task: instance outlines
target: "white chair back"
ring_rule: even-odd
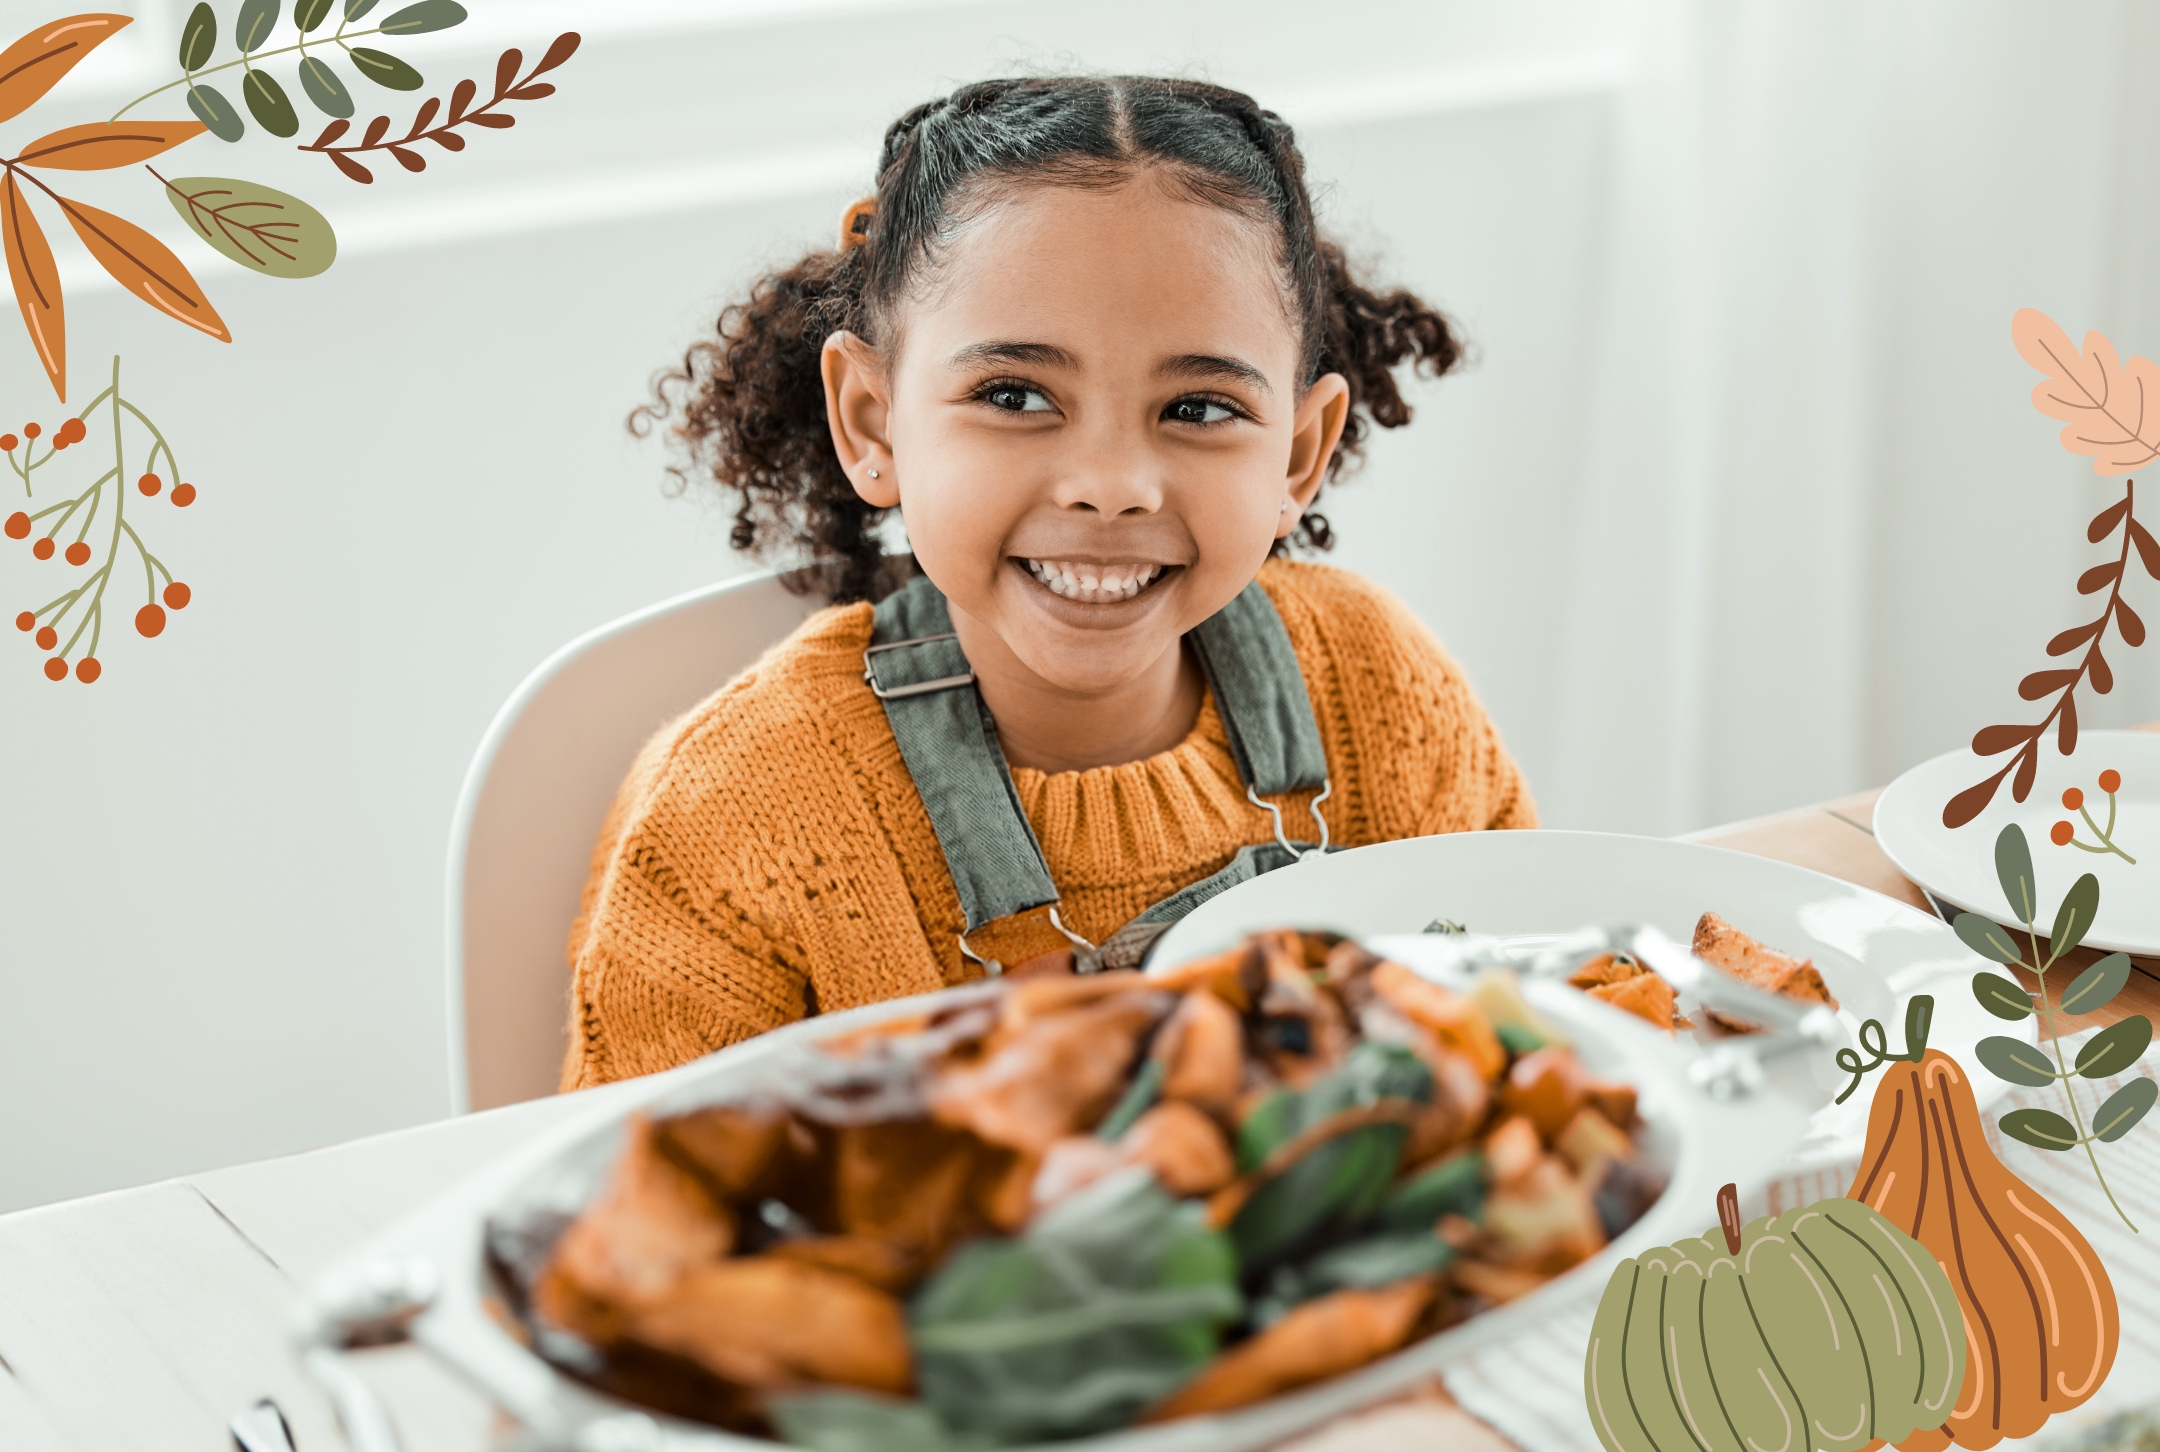
[[[741,672],[820,606],[818,597],[788,592],[778,574],[762,572],[679,596],[596,629],[558,650],[529,675],[495,716],[466,775],[452,827],[447,880],[448,1035],[453,1108],[459,1113],[545,1096],[556,1090],[568,1043],[568,937],[606,810],[639,749],[656,730]]]

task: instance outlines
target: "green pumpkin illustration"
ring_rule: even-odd
[[[1650,1250],[1615,1269],[1596,1315],[1585,1359],[1585,1395],[1593,1426],[1607,1452],[1856,1452],[1879,1439],[1894,1443],[1946,1421],[1965,1374],[1967,1347],[1962,1314],[1948,1278],[1928,1250],[1861,1202],[1833,1198],[1739,1227],[1735,1187],[1727,1184],[1717,1195],[1722,1233]]]

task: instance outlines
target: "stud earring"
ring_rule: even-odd
[[[1286,500],[1279,508],[1279,513],[1286,513],[1288,508],[1288,503]]]
[[[879,478],[879,471],[875,468],[868,469],[868,477],[873,480]]]

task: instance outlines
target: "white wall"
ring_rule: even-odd
[[[1666,832],[1868,785],[1991,720],[2064,610],[2094,486],[2029,409],[2006,321],[2028,301],[2136,351],[2160,348],[2160,295],[2138,285],[2143,212],[2077,229],[2025,217],[2061,181],[2059,149],[2025,151],[1993,85],[2012,59],[2040,67],[2081,134],[2131,135],[2131,67],[2079,89],[2103,47],[2156,47],[2109,8],[1902,10],[1899,22],[1672,3],[1198,3],[695,4],[688,0],[478,2],[468,28],[401,47],[437,83],[490,72],[494,49],[580,27],[588,43],[515,127],[364,189],[268,140],[190,142],[176,166],[286,186],[338,222],[344,253],[322,279],[272,282],[211,258],[124,177],[90,177],[80,193],[174,237],[236,334],[230,348],[187,333],[69,263],[69,332],[78,397],[114,351],[203,492],[193,509],[145,512],[196,601],[158,641],[110,635],[97,685],[48,684],[19,636],[0,668],[0,1209],[333,1141],[443,1113],[442,854],[458,781],[492,710],[551,647],[616,614],[738,570],[716,510],[660,492],[662,453],[625,437],[621,416],[744,279],[826,237],[892,114],[959,81],[1029,66],[1195,71],[1252,90],[1298,123],[1334,225],[1381,266],[1458,314],[1479,346],[1475,369],[1421,392],[1418,425],[1374,441],[1369,468],[1329,507],[1346,541],[1337,557],[1401,591],[1463,659],[1556,823]],[[39,112],[87,120],[159,80],[184,5],[153,9]],[[0,425],[60,416],[12,321],[1,320]],[[1827,87],[1902,98],[1902,131],[1863,106],[1824,154],[1811,140]],[[2027,566],[1981,591],[1967,564],[2014,511]],[[42,602],[60,571],[0,549],[0,604]],[[2114,717],[2160,716],[2154,669],[2124,660]],[[1856,411],[1851,399],[1927,377],[1913,410]],[[1829,318],[1865,363],[1855,384],[1817,336]],[[2097,194],[2136,157],[2105,149],[2078,185]],[[1827,451],[1810,420],[1837,418]]]

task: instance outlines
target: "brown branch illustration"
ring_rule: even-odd
[[[424,171],[427,161],[414,147],[420,141],[430,141],[451,152],[464,150],[465,137],[454,128],[469,125],[492,129],[513,127],[516,117],[496,109],[509,101],[535,101],[555,93],[551,83],[533,83],[536,77],[567,62],[581,41],[577,32],[560,34],[530,72],[518,77],[523,53],[512,47],[498,59],[493,95],[480,107],[469,109],[477,94],[477,82],[462,79],[452,92],[449,108],[440,125],[434,124],[442,103],[433,97],[424,102],[404,135],[389,139],[390,117],[378,116],[368,124],[359,143],[345,146],[334,145],[350,128],[350,121],[334,120],[313,142],[297,149],[326,155],[349,179],[371,184],[374,174],[355,157],[357,153],[384,150],[410,172]]]
[[[2056,727],[2058,751],[2066,757],[2075,749],[2078,729],[2076,690],[2088,680],[2096,694],[2108,694],[2113,688],[2113,675],[2101,648],[2111,622],[2125,645],[2136,649],[2145,639],[2144,622],[2121,595],[2133,548],[2148,576],[2160,581],[2160,543],[2134,514],[2134,480],[2126,480],[2125,496],[2091,520],[2087,538],[2097,544],[2120,528],[2124,537],[2117,558],[2086,570],[2077,583],[2081,595],[2109,589],[2107,603],[2098,619],[2059,633],[2046,646],[2049,656],[2063,656],[2083,645],[2086,651],[2076,667],[2036,671],[2020,681],[2019,696],[2033,702],[2054,693],[2056,703],[2037,725],[2001,724],[1984,727],[1970,743],[1976,756],[1989,757],[2013,751],[2017,754],[1993,775],[1954,796],[1944,807],[1942,823],[1953,830],[1973,820],[1991,803],[2003,779],[2014,771],[2012,799],[2024,802],[2033,784],[2043,741],[2050,726]]]

